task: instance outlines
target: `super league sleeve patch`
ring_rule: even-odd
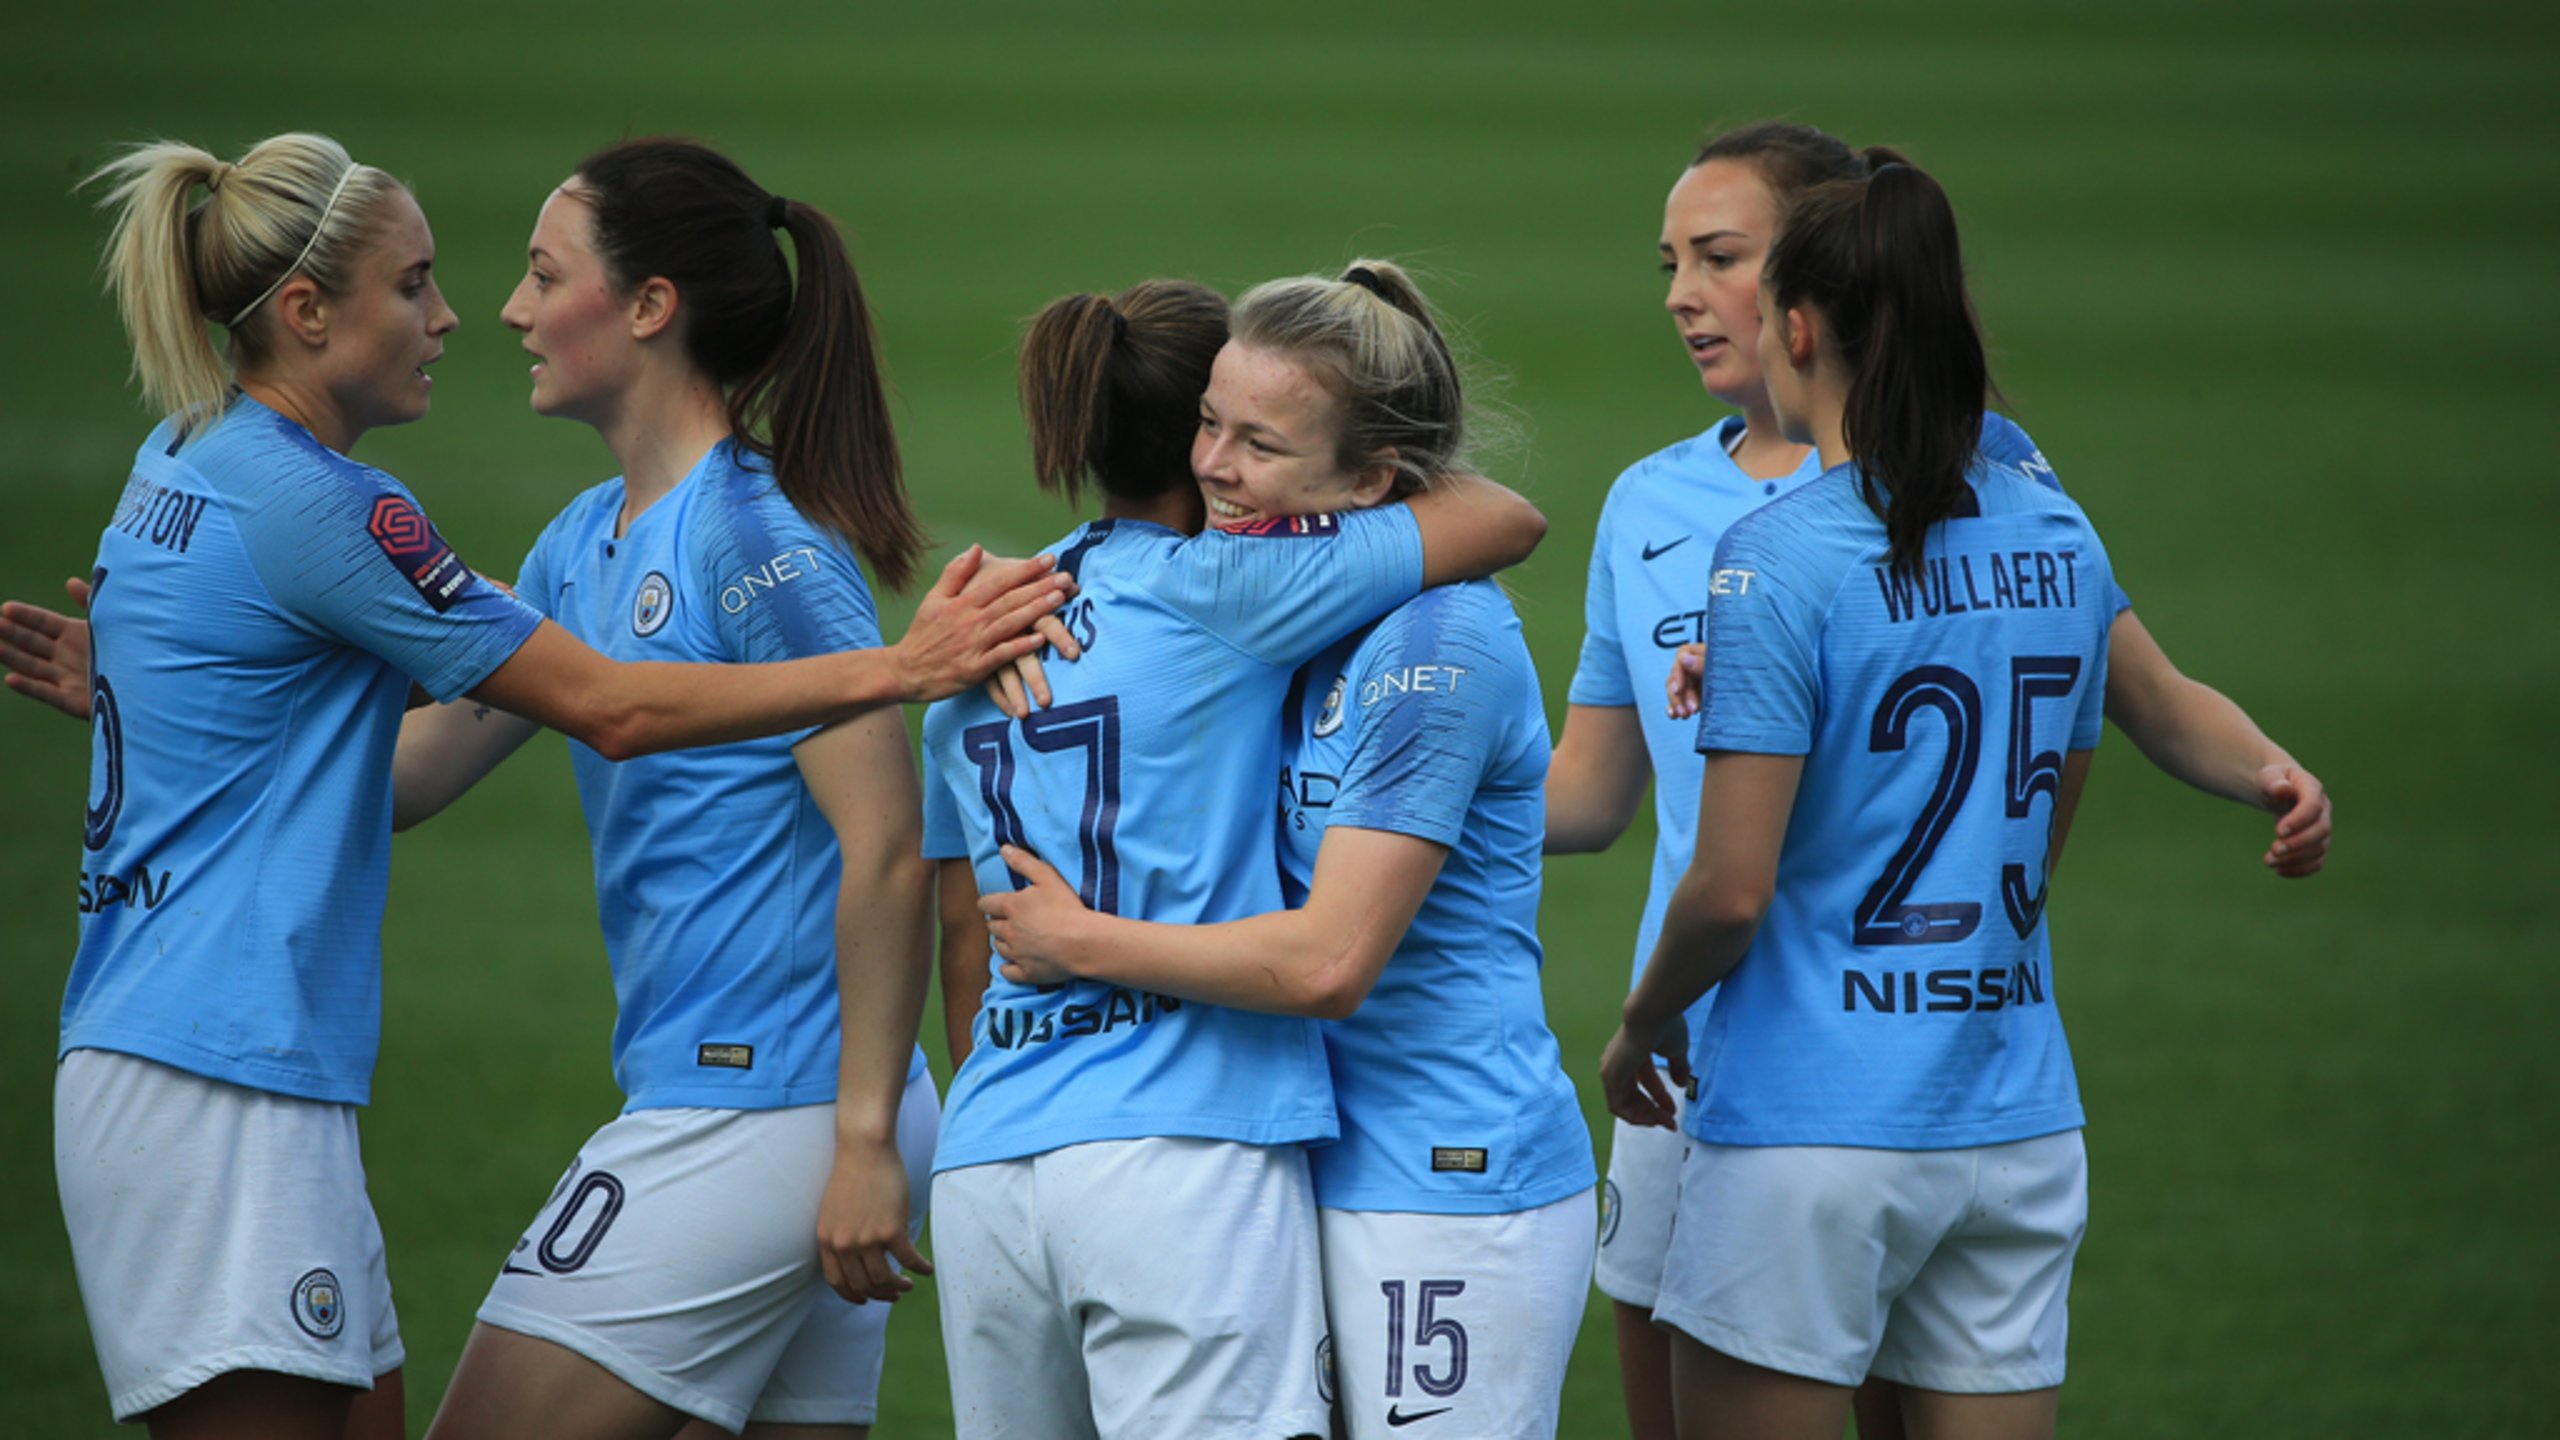
[[[1255,538],[1332,538],[1340,533],[1340,519],[1331,513],[1293,516],[1271,517],[1231,527],[1221,527],[1226,533]]]
[[[433,609],[442,614],[452,606],[473,578],[473,572],[463,564],[415,504],[400,496],[386,495],[375,500],[368,522],[368,531],[382,552]]]

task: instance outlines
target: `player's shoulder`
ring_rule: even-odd
[[[225,491],[249,485],[270,491],[292,490],[358,496],[388,493],[415,502],[403,485],[392,475],[330,449],[303,427],[244,394],[200,432],[169,446],[170,457]],[[166,425],[152,437],[174,436]]]
[[[1739,474],[1730,457],[1730,449],[1745,421],[1740,415],[1723,417],[1704,431],[1664,447],[1633,462],[1622,471],[1611,487],[1610,504],[1640,504],[1669,489]]]
[[[1480,579],[1429,588],[1395,608],[1360,634],[1345,668],[1364,675],[1422,665],[1461,665],[1472,669],[1528,674],[1527,653],[1518,615],[1507,594],[1492,580]]]
[[[1982,459],[2017,469],[2034,482],[2057,492],[2063,490],[2058,476],[2028,432],[2007,416],[1995,411],[1985,411],[1977,450]]]

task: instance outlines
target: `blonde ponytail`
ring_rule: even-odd
[[[253,365],[270,350],[264,302],[294,274],[307,274],[327,292],[343,292],[385,201],[402,187],[382,171],[355,163],[335,140],[312,134],[283,134],[258,143],[233,165],[183,142],[159,141],[135,145],[88,178],[107,188],[100,205],[116,213],[101,264],[128,333],[135,375],[149,404],[191,431],[220,411],[228,399],[234,366]],[[219,323],[230,333],[229,363],[215,347],[211,328]]]

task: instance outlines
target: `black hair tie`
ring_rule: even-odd
[[[1126,337],[1128,327],[1128,323],[1124,315],[1111,302],[1105,300],[1105,308],[1111,319],[1114,343]]]
[[[765,217],[765,222],[769,230],[787,229],[788,211],[791,201],[778,194],[774,194],[770,198]]]
[[[1342,280],[1368,291],[1379,298],[1393,303],[1383,281],[1374,271],[1364,266],[1354,266],[1344,273]]]

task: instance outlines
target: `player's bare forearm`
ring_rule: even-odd
[[[1543,851],[1549,854],[1591,853],[1604,850],[1623,834],[1633,820],[1652,772],[1640,722],[1632,706],[1569,705],[1562,731],[1555,744],[1546,781],[1546,831]]]
[[[1416,837],[1343,825],[1326,833],[1304,907],[1203,926],[1144,922],[1091,912],[1046,862],[1008,846],[1007,861],[1031,883],[1029,888],[980,900],[992,941],[1019,978],[1039,983],[1062,973],[1239,1009],[1327,1018],[1347,1017],[1365,999],[1438,875],[1447,848]]]
[[[955,1070],[966,1061],[973,1047],[973,1027],[991,980],[991,955],[984,918],[978,913],[978,889],[971,865],[965,858],[935,861],[940,931],[938,961],[949,1059]]]

